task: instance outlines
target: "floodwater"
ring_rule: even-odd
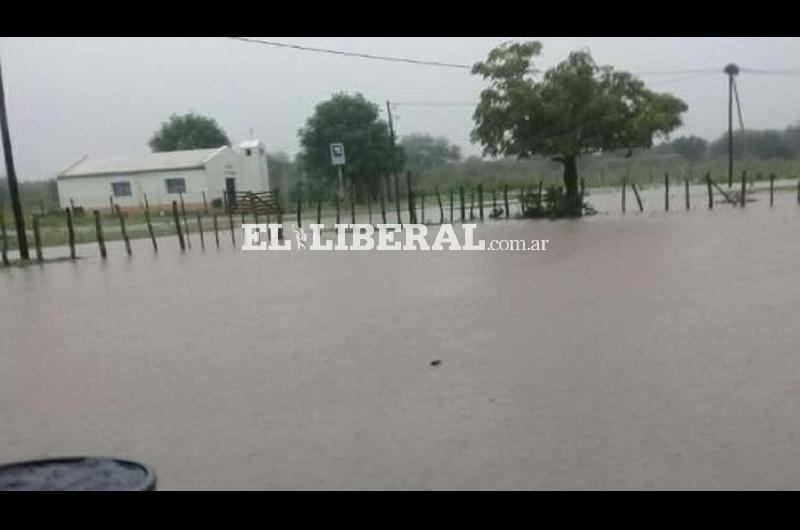
[[[686,213],[678,199],[674,211],[637,212],[630,194],[627,214],[607,213],[580,220],[485,222],[477,231],[479,238],[550,239],[548,252],[240,252],[224,237],[219,251],[209,241],[181,255],[175,238],[163,238],[155,256],[148,240],[133,241],[134,257],[127,258],[120,242],[109,243],[109,259],[102,263],[92,245],[81,247],[79,261],[0,270],[0,462],[75,455],[112,456],[145,462],[155,468],[162,489],[800,489],[800,320],[800,210],[786,192],[771,210],[762,200],[744,209],[718,205],[710,212],[699,206]],[[607,198],[617,208],[619,195]]]

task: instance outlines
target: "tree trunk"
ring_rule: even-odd
[[[565,156],[562,160],[564,167],[565,201],[564,206],[568,213],[580,215],[582,210],[580,195],[578,187],[577,160],[577,156]]]

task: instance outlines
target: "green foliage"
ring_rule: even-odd
[[[398,170],[403,167],[403,151],[395,147],[394,157],[387,123],[379,118],[379,106],[365,99],[361,94],[352,95],[337,93],[328,100],[318,104],[304,126],[298,133],[301,145],[301,152],[298,158],[313,188],[327,194],[334,192],[337,186],[337,168],[331,164],[329,147],[331,143],[344,143],[347,164],[344,169],[345,185],[355,184],[359,201],[367,191],[376,195],[380,188],[380,179],[391,172],[393,158]]]
[[[782,131],[776,130],[769,130],[735,131],[733,136],[734,144],[734,153],[739,157],[743,156],[754,157],[760,159],[768,159],[773,158],[788,159],[794,156],[800,155],[800,126],[793,126]],[[728,155],[728,136],[727,132],[709,145],[709,151],[712,156]]]
[[[519,197],[522,210],[522,216],[528,218],[555,218],[575,216],[579,216],[584,208],[588,208],[588,205],[582,204],[580,209],[576,210],[572,199],[567,196],[562,186],[550,185],[544,191],[543,196],[539,196],[538,191],[534,192],[530,190],[524,191]]]
[[[459,146],[452,144],[444,137],[434,137],[428,134],[414,133],[402,138],[400,144],[405,154],[406,160],[406,168],[415,173],[453,162],[461,160],[461,151]]]
[[[708,156],[709,142],[702,138],[695,136],[681,136],[673,140],[662,143],[656,146],[652,151],[663,154],[677,154],[683,156],[686,160],[694,162],[702,160]]]
[[[527,157],[538,155],[550,157],[564,166],[565,195],[577,206],[577,158],[590,153],[652,147],[654,137],[665,136],[681,125],[681,114],[689,108],[683,101],[669,94],[659,94],[645,88],[643,82],[628,73],[616,71],[610,66],[597,66],[588,51],[572,52],[567,59],[548,71],[539,79],[532,68],[532,59],[541,53],[541,43],[534,41],[525,43],[506,43],[490,52],[486,61],[477,63],[473,68],[473,73],[480,75],[490,84],[483,92],[473,117],[476,124],[471,137],[482,144],[484,155]]]
[[[230,145],[230,140],[214,119],[190,113],[181,116],[173,114],[152,137],[148,143],[153,152],[157,152],[196,149],[212,148]]]

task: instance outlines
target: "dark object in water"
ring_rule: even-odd
[[[430,362],[430,366],[437,366],[441,365],[442,361],[437,359]]]
[[[501,216],[505,213],[505,209],[499,207],[494,209],[493,209],[491,213],[489,214],[489,218],[495,219],[500,217]]]
[[[0,491],[154,491],[156,486],[155,472],[146,465],[130,461],[108,458],[77,457],[79,458],[61,458],[13,463],[0,466]]]

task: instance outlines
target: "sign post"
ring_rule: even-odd
[[[332,143],[330,146],[331,159],[332,165],[337,166],[338,172],[338,194],[340,201],[344,199],[343,192],[343,182],[342,169],[345,164],[345,156],[344,145],[341,143]]]

